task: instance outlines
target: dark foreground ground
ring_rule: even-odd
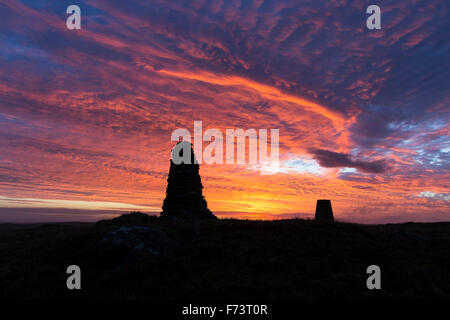
[[[336,299],[420,299],[450,298],[450,223],[415,223],[369,226],[339,223],[330,224],[304,220],[262,221],[221,220],[215,221],[170,221],[138,214],[133,214],[95,224],[86,224],[0,225],[0,298],[46,298],[71,299],[75,298],[154,299],[208,299],[282,300],[331,298]],[[102,252],[98,245],[106,234],[125,225],[151,226],[163,231],[177,244],[168,254],[149,254],[125,261],[130,252]],[[82,289],[69,291],[66,287],[66,267],[73,264],[79,265],[82,271]],[[366,287],[366,268],[373,264],[380,265],[382,290],[369,291]]]

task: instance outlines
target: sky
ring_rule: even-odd
[[[368,30],[366,9],[373,1],[319,0],[229,0],[225,1],[185,0],[162,1],[112,0],[0,0],[0,222],[93,221],[131,210],[159,213],[164,198],[170,158],[172,130],[185,127],[192,132],[194,121],[202,121],[204,129],[215,128],[223,132],[228,128],[279,129],[280,168],[276,171],[252,165],[201,164],[200,171],[208,206],[217,216],[254,219],[313,218],[317,199],[331,199],[336,220],[360,223],[393,223],[409,221],[450,221],[450,129],[450,25],[449,2],[444,0],[376,1],[381,10],[381,30]],[[68,30],[66,8],[73,3],[81,7],[81,30]]]

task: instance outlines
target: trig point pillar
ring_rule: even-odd
[[[315,216],[315,221],[330,221],[330,222],[334,221],[333,211],[332,210],[331,201],[329,200],[324,200],[322,199],[317,201]]]

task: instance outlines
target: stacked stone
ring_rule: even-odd
[[[165,217],[192,218],[216,218],[208,208],[206,200],[201,192],[203,188],[199,171],[199,165],[196,160],[191,144],[183,141],[178,143],[188,144],[191,151],[191,163],[175,164],[171,158],[169,174],[167,181],[166,197],[163,203],[161,215]],[[182,150],[180,154],[182,157]]]

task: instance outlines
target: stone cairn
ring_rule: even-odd
[[[199,165],[196,160],[191,143],[184,141],[179,141],[175,147],[182,147],[172,149],[172,158],[170,162],[170,169],[167,181],[166,197],[163,203],[161,215],[164,217],[191,218],[208,218],[217,219],[208,208],[206,200],[202,193],[203,185],[202,187],[201,178],[199,174]],[[178,152],[181,157],[183,156],[183,149],[191,151],[191,159],[190,163],[184,163],[176,164],[173,162],[174,152]]]
[[[331,202],[330,200],[317,200],[315,216],[315,221],[326,221],[333,222],[334,218],[332,209]]]

